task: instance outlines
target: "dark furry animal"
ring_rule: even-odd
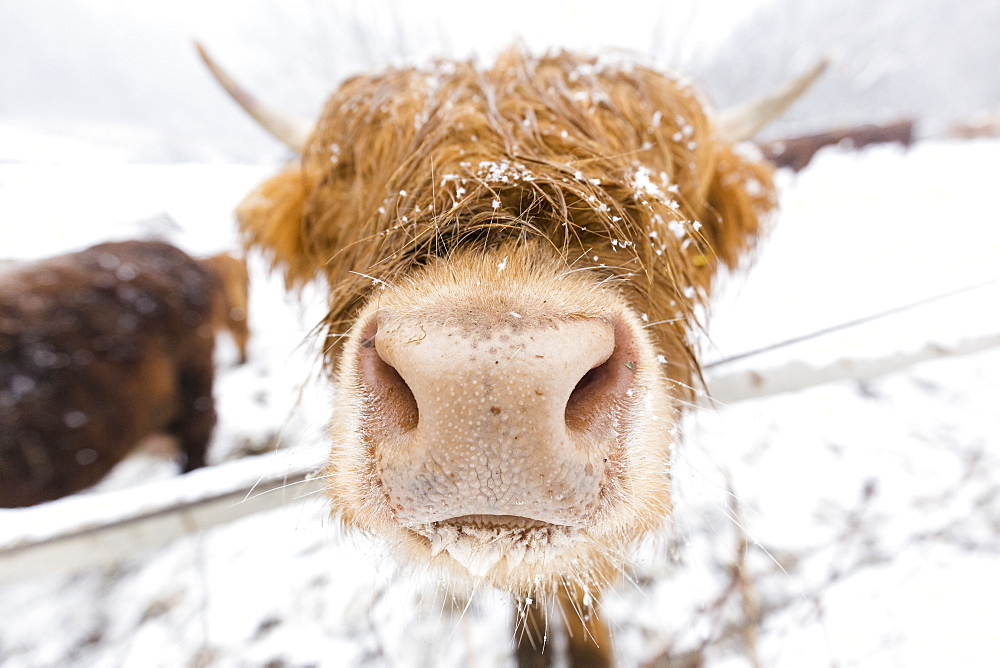
[[[98,482],[145,437],[158,432],[175,436],[185,457],[184,472],[205,466],[206,449],[217,418],[212,395],[214,331],[228,327],[244,356],[247,336],[246,315],[247,274],[242,262],[225,255],[198,261],[166,243],[147,241],[109,243],[20,267],[0,276],[0,507],[28,506],[74,493]]]

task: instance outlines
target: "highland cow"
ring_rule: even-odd
[[[214,331],[228,328],[245,360],[247,339],[247,275],[244,263],[224,254],[199,261],[168,244],[146,240],[101,244],[85,250],[18,267],[0,276],[0,507],[28,506],[68,495],[97,483],[147,436],[161,432],[178,438],[185,473],[205,465],[206,449],[216,420],[212,391]]]
[[[547,601],[558,601],[568,628],[572,665],[605,665],[611,661],[609,630],[594,614],[599,594],[622,571],[631,547],[670,520],[671,462],[680,417],[698,378],[696,346],[703,311],[720,267],[736,267],[751,249],[776,201],[769,170],[710,117],[690,85],[640,65],[558,52],[535,58],[515,48],[485,69],[466,61],[351,78],[334,92],[314,128],[281,117],[244,92],[203,53],[206,63],[244,108],[301,154],[301,161],[259,186],[238,207],[237,216],[249,247],[263,249],[293,288],[318,277],[329,287],[328,359],[338,393],[325,485],[335,513],[346,526],[384,537],[403,562],[442,575],[457,586],[495,585],[514,594],[518,658],[523,666],[549,662],[545,638]],[[818,73],[817,69],[764,106],[782,107]],[[757,129],[741,114],[725,126]]]

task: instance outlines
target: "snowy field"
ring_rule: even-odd
[[[679,454],[675,521],[638,553],[634,568],[604,604],[622,666],[994,666],[1000,655],[998,573],[1000,560],[1000,347],[913,364],[874,378],[840,380],[798,390],[726,402],[689,416]],[[480,591],[469,601],[452,599],[438,583],[397,571],[375,542],[339,532],[317,495],[298,495],[294,487],[279,491],[284,505],[97,566],[10,581],[0,575],[0,666],[511,666],[510,604],[494,592]],[[743,373],[803,376],[847,359],[860,376],[873,360],[955,350],[1000,336],[1000,228],[995,199],[1000,140],[935,141],[856,152],[825,148],[804,172],[780,175],[782,211],[751,272],[732,278],[716,308],[704,359],[709,362],[940,296],[876,320],[709,369],[709,385]],[[114,238],[159,235],[198,255],[236,246],[231,209],[248,190],[280,166],[274,146],[268,161],[212,155],[210,163],[161,161],[168,145],[143,133],[130,149],[128,124],[77,133],[47,130],[4,114],[0,106],[0,260],[29,260]],[[250,362],[236,367],[234,347],[222,339],[216,392],[220,421],[209,457],[212,469],[177,478],[173,464],[143,456],[127,462],[96,490],[34,509],[0,510],[0,544],[74,522],[86,508],[134,505],[183,485],[194,494],[218,480],[218,471],[255,477],[254,461],[280,469],[322,459],[330,404],[309,333],[323,311],[315,289],[293,300],[252,256]]]
[[[641,554],[635,571],[606,601],[623,665],[640,665],[661,655],[703,654],[710,665],[850,665],[883,666],[990,665],[1000,651],[992,620],[1000,619],[1000,601],[990,585],[1000,564],[1000,464],[997,451],[1000,349],[919,364],[866,382],[844,381],[706,410],[690,418],[681,455],[676,526]],[[436,584],[398,575],[373,544],[338,533],[315,496],[174,542],[162,549],[74,575],[38,578],[6,586],[0,596],[0,663],[6,666],[75,665],[501,665],[509,653],[508,605],[498,596],[481,591],[470,606],[449,600]],[[886,147],[855,154],[826,149],[803,174],[782,176],[784,210],[749,279],[734,283],[718,309],[712,341],[723,356],[994,278],[1000,233],[990,211],[989,167],[1000,158],[1000,141],[920,143],[908,152]],[[104,238],[157,232],[198,253],[233,243],[227,207],[268,170],[235,166],[114,166],[82,170],[74,166],[9,164],[0,168],[0,219],[30,220],[32,235],[5,230],[4,246],[15,259],[36,257],[57,239],[68,248]],[[322,428],[328,414],[321,382],[299,389],[316,371],[314,354],[303,343],[318,312],[292,302],[255,262],[250,364],[236,368],[223,345],[218,393],[222,415],[211,460],[281,447],[322,457]],[[742,364],[763,373],[795,359],[815,368],[842,357],[875,358],[932,344],[946,350],[967,339],[999,333],[998,286],[994,283],[864,325],[746,360]],[[141,465],[142,480],[172,481],[172,466],[135,461],[104,488],[126,485]],[[0,510],[0,535],[22,529],[27,510]],[[80,497],[50,504],[60,519],[72,514]],[[69,194],[64,200],[44,197],[51,189]]]

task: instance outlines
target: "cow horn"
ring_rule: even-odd
[[[305,120],[277,110],[259,101],[242,87],[217,65],[198,41],[193,42],[199,55],[214,77],[233,99],[255,120],[267,131],[298,154],[302,154],[312,130],[312,124]]]
[[[829,64],[829,58],[823,58],[804,73],[784,85],[761,99],[740,105],[720,112],[717,129],[718,138],[727,142],[734,143],[748,140],[769,123],[779,116],[808,89],[825,70]]]

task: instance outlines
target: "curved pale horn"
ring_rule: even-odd
[[[829,64],[829,58],[824,58],[802,74],[761,99],[740,105],[720,112],[716,132],[719,139],[732,143],[748,140],[769,123],[778,117],[810,87],[826,69]]]
[[[298,154],[302,153],[312,130],[312,123],[277,110],[262,103],[249,93],[216,64],[199,42],[193,42],[199,55],[214,77],[235,101],[255,120],[267,131]]]

